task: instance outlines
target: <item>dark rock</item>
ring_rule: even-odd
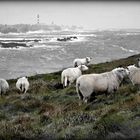
[[[71,41],[71,39],[79,39],[75,36],[70,36],[70,37],[58,38],[57,37],[57,41]]]
[[[7,43],[3,42],[0,44],[2,48],[18,48],[18,46],[24,47],[28,47],[26,44],[26,43],[12,42],[5,42]]]
[[[39,39],[34,39],[34,42],[38,42],[42,40]]]

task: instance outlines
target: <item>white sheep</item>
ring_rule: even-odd
[[[140,85],[140,68],[139,68],[134,65],[130,65],[127,67],[130,73],[129,74],[129,78],[131,81],[133,85]]]
[[[4,79],[0,79],[0,93],[2,97],[2,94],[7,94],[5,93],[9,90],[9,86],[8,82]]]
[[[61,74],[61,82],[63,85],[63,87],[67,87],[67,86],[72,84],[78,77],[82,75],[82,71],[84,71],[88,70],[88,67],[84,65],[81,65],[75,68],[68,68],[64,70],[63,71]]]
[[[85,57],[87,58],[78,58],[73,61],[74,68],[75,67],[76,67],[80,65],[86,65],[86,66],[90,63],[91,59],[90,57]]]
[[[26,93],[29,87],[29,82],[27,78],[25,77],[21,77],[23,78],[20,78],[17,80],[16,85],[17,89],[19,89],[22,93]]]
[[[140,67],[140,58],[138,58],[137,61],[137,66]]]
[[[78,78],[76,82],[76,90],[78,94],[79,98],[80,99],[85,101],[86,102],[93,96],[95,99],[95,96],[102,93],[106,93],[106,94],[115,92],[118,88],[119,88],[120,84],[124,78],[124,77],[128,76],[129,72],[127,69],[122,68],[118,67],[120,68],[116,68],[109,72],[107,72],[99,74],[89,74],[83,75]]]

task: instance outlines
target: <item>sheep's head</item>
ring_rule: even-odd
[[[134,65],[136,64],[127,66],[127,69],[130,71],[132,71],[138,68]]]
[[[139,67],[140,67],[140,58],[137,58],[136,61],[136,66]]]
[[[89,63],[90,63],[91,59],[90,57],[86,57],[86,62]]]
[[[81,71],[85,71],[88,70],[88,67],[84,65],[79,65],[78,67]]]
[[[120,68],[116,68],[112,70],[112,71],[118,75],[120,79],[122,79],[126,77],[130,74],[129,70],[122,67],[118,67]]]
[[[21,78],[24,79],[28,80],[28,77],[24,76],[24,77]]]

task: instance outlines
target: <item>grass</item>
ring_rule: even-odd
[[[55,73],[47,74],[43,74],[30,77],[29,76],[30,88],[26,95],[19,94],[19,93],[15,86],[16,79],[9,80],[10,90],[7,95],[0,98],[0,139],[5,140],[34,139],[38,139],[42,140],[47,139],[100,139],[130,139],[128,138],[137,139],[140,137],[140,97],[140,93],[136,87],[131,84],[129,80],[125,80],[117,92],[113,95],[107,96],[103,95],[99,95],[95,101],[87,104],[80,101],[77,95],[74,84],[70,87],[62,89],[60,82],[61,71]],[[135,55],[130,57],[110,62],[102,63],[94,65],[90,65],[89,69],[86,73],[99,73],[111,70],[119,66],[125,66],[136,63],[136,59],[140,57],[140,55]]]

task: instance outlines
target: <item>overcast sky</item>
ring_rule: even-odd
[[[82,26],[87,29],[96,29],[117,28],[140,28],[140,2],[119,2],[121,1],[113,2],[107,2],[103,1],[99,2],[95,1],[94,2],[90,1],[86,2],[75,2],[73,1],[69,2],[59,1],[55,2],[45,1],[36,2],[38,1],[28,2],[29,1],[17,2],[18,1],[7,2],[1,1],[0,4],[0,24],[21,24],[19,23],[28,24],[35,24],[37,21],[37,14],[41,15],[40,16],[40,22],[43,23],[49,24],[53,21],[55,24],[62,25],[73,25]]]

